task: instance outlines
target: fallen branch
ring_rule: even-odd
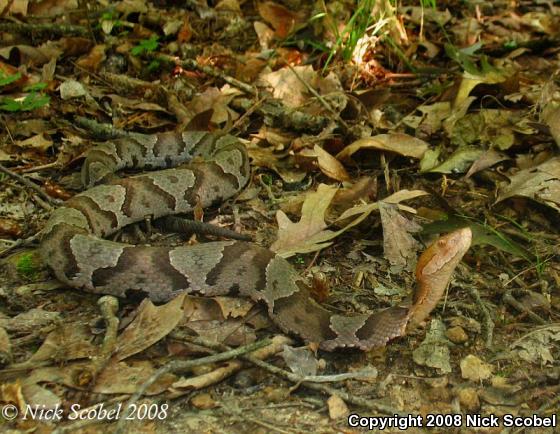
[[[129,408],[135,404],[147,390],[153,384],[164,375],[170,373],[174,373],[186,371],[198,366],[206,365],[216,363],[235,358],[264,347],[272,343],[268,338],[254,343],[221,353],[193,360],[184,361],[180,360],[173,361],[165,365],[159,369],[146,381],[145,381],[131,397],[123,407]],[[114,432],[117,434],[122,434],[126,423],[126,417],[119,420]]]
[[[50,205],[56,206],[62,202],[51,197],[38,186],[24,177],[14,172],[0,164],[0,172],[5,174],[16,180],[25,186],[31,189],[35,192]]]

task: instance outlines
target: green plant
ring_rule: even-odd
[[[22,277],[30,279],[34,278],[36,275],[38,270],[37,269],[33,253],[26,253],[21,255],[16,264],[16,270]]]
[[[2,71],[0,69],[0,87],[3,87],[16,81],[20,79],[22,75],[19,71],[15,74],[11,75],[7,75]]]
[[[498,71],[488,61],[488,57],[484,55],[477,56],[476,54],[483,46],[482,42],[478,42],[470,46],[459,49],[451,43],[447,43],[443,46],[448,57],[459,65],[463,71],[467,72],[473,75],[484,75],[493,71]],[[477,63],[481,64],[479,67]]]
[[[50,102],[50,97],[46,95],[42,95],[34,92],[25,96],[22,100],[18,100],[11,98],[3,98],[0,102],[0,110],[10,112],[31,111],[40,108],[44,106]]]
[[[341,32],[338,31],[338,28],[332,20],[328,20],[332,23],[330,27],[336,38],[335,42],[325,63],[324,72],[335,55],[339,52],[345,61],[350,60],[359,41],[365,34],[373,21],[372,10],[375,5],[376,0],[358,0],[357,6],[355,11]],[[319,15],[324,17],[327,13]]]
[[[102,29],[104,33],[109,34],[115,29],[119,29],[125,27],[132,27],[131,23],[126,23],[120,20],[112,9],[108,11],[104,12],[101,16],[97,27]]]
[[[139,56],[145,53],[149,53],[153,52],[158,49],[159,45],[158,41],[159,37],[153,34],[149,39],[140,40],[139,44],[131,49],[131,54],[135,56]]]
[[[40,82],[24,87],[23,92],[30,92],[24,97],[16,99],[9,97],[0,98],[0,110],[10,112],[31,111],[44,106],[50,102],[50,96],[38,93],[47,87],[47,83]],[[6,75],[0,71],[0,88],[21,79],[21,73],[17,73],[12,75]]]

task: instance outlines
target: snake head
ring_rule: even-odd
[[[439,238],[424,251],[417,262],[416,277],[417,284],[414,296],[414,305],[410,308],[409,319],[409,327],[413,328],[423,321],[435,307],[443,295],[451,279],[453,272],[471,245],[472,233],[470,227],[465,227],[452,232]]]

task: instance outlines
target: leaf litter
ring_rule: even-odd
[[[0,109],[3,126],[0,162],[8,168],[0,174],[0,234],[2,269],[0,280],[0,402],[24,408],[28,403],[53,408],[79,402],[85,407],[123,402],[136,392],[174,407],[162,424],[137,423],[142,429],[208,431],[229,427],[227,431],[336,432],[348,430],[346,415],[355,411],[392,414],[404,410],[414,414],[462,412],[548,416],[557,410],[559,274],[557,221],[560,210],[558,58],[554,42],[558,39],[560,11],[555,4],[481,2],[471,9],[461,2],[435,2],[435,6],[378,2],[369,9],[344,2],[243,1],[189,2],[181,6],[167,2],[122,1],[110,6],[96,4],[84,15],[75,1],[7,2],[0,25]],[[250,359],[206,362],[182,372],[159,372],[170,363],[196,360],[257,344],[276,331],[258,304],[236,298],[201,299],[181,296],[159,307],[147,301],[121,303],[115,312],[101,310],[96,297],[52,285],[45,270],[29,258],[35,245],[32,237],[39,232],[54,205],[20,180],[19,175],[51,197],[66,199],[77,190],[73,180],[83,152],[95,141],[77,117],[81,116],[126,131],[154,132],[185,126],[228,132],[246,140],[254,175],[245,193],[219,210],[205,210],[206,217],[248,233],[292,262],[324,305],[341,312],[367,312],[401,303],[411,296],[413,265],[420,250],[435,235],[469,224],[474,234],[473,246],[428,325],[373,353],[325,354],[284,337],[257,351],[274,365],[258,365]],[[350,375],[366,367],[376,367],[379,379],[351,376],[329,388],[312,388],[300,378],[320,373]],[[51,430],[56,423],[35,420],[27,423],[1,421],[9,429]],[[152,237],[149,243],[182,242],[175,237]],[[60,427],[77,429],[68,419]]]

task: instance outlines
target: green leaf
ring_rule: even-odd
[[[138,56],[142,54],[152,52],[156,50],[159,46],[158,41],[159,37],[154,35],[150,37],[150,39],[141,40],[138,45],[131,49],[131,55]]]
[[[17,74],[11,75],[5,75],[1,70],[0,72],[0,87],[2,87],[12,83],[20,79],[22,75],[20,72],[15,73]]]
[[[32,84],[23,88],[23,91],[28,92],[36,92],[44,89],[47,87],[47,83],[41,82],[37,82],[39,83]]]
[[[42,95],[37,93],[32,93],[27,95],[23,100],[19,101],[12,98],[5,98],[0,101],[0,110],[9,112],[30,111],[37,109],[44,106],[50,102],[50,97],[46,95]]]

